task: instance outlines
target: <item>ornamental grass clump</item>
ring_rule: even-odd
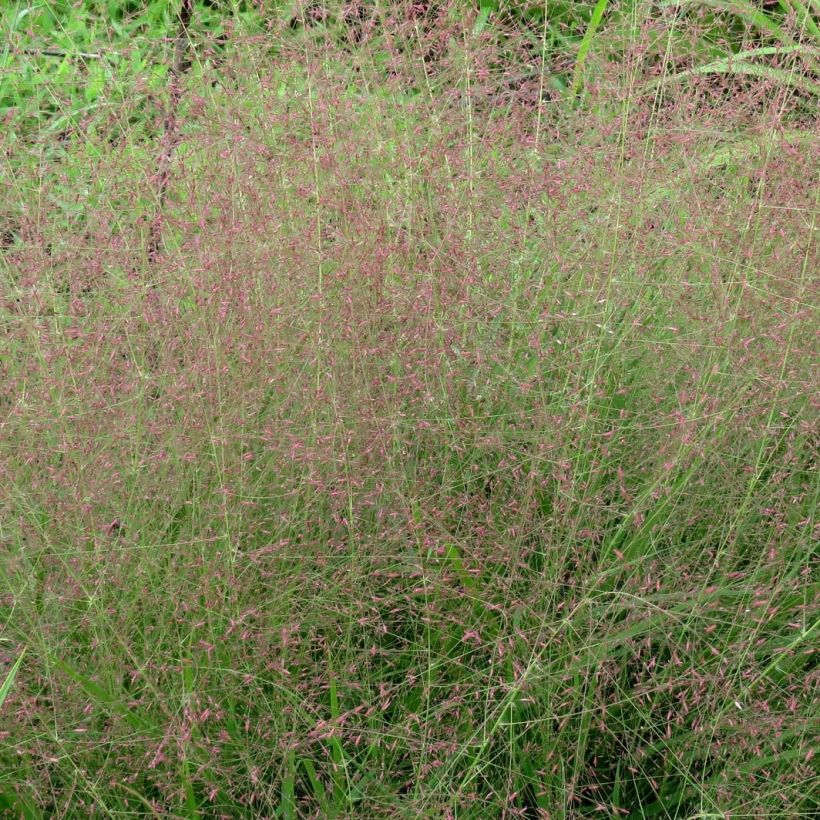
[[[811,817],[816,811],[817,693],[817,180],[815,20],[796,2],[783,14],[747,4],[583,4],[558,16],[486,2],[475,12],[447,3],[299,4],[295,13],[231,18],[216,58],[198,5],[189,22],[192,62],[176,94],[159,85],[145,98],[102,87],[99,107],[78,114],[60,140],[26,109],[0,137],[6,179],[0,207],[0,808],[10,816],[357,817]],[[175,101],[175,133],[160,197],[157,173],[168,101]],[[122,59],[160,43],[118,42]]]

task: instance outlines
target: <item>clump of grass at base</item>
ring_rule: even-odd
[[[363,45],[355,58],[317,23],[234,45],[219,77],[188,77],[166,210],[163,254],[152,266],[144,255],[157,155],[142,136],[110,143],[100,132],[70,139],[45,163],[35,142],[5,143],[10,180],[0,214],[13,214],[13,238],[1,246],[0,575],[0,807],[10,814],[45,818],[58,812],[218,817],[578,817],[811,816],[817,735],[817,448],[813,271],[817,267],[815,146],[794,84],[710,76],[708,89],[685,80],[652,95],[641,63],[626,56],[617,66],[586,52],[582,98],[537,101],[499,87],[510,41],[485,42],[474,21],[442,14],[383,20],[396,45],[389,73]],[[644,32],[656,49],[660,18]]]

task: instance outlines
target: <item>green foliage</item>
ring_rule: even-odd
[[[815,9],[796,0],[774,4],[713,0],[600,2],[519,2],[515,0],[479,0],[472,34],[517,46],[524,43],[530,60],[513,67],[524,76],[541,74],[551,90],[577,95],[607,60],[620,59],[646,21],[663,22],[669,43],[674,43],[677,63],[688,66],[657,81],[674,83],[683,77],[727,73],[789,83],[816,99],[819,84],[800,68],[784,68],[776,60],[790,54],[805,61],[817,73],[820,32]],[[131,125],[150,122],[163,95],[172,42],[178,31],[174,3],[161,0],[139,3],[128,0],[96,0],[31,3],[15,0],[0,10],[3,49],[0,55],[0,118],[12,116],[17,130],[64,134],[104,124],[109,130],[112,113],[128,101]],[[324,4],[320,23],[304,13],[314,7],[273,2],[262,7],[239,0],[197,0],[191,33],[194,40],[197,66],[200,70],[231,45],[231,39],[264,31],[269,21],[291,21],[290,37],[316,39],[328,36],[355,51],[366,46],[353,37],[358,22],[346,15],[341,4]],[[383,38],[383,8],[364,2],[362,18],[372,24],[366,47],[375,66],[380,58],[387,69],[388,42]],[[679,37],[681,28],[695,21],[699,33],[696,40]]]
[[[156,101],[164,95],[174,38],[179,34],[175,9],[180,4],[159,0],[141,3],[130,0],[87,0],[81,3],[62,2],[32,3],[15,0],[0,10],[0,36],[4,45],[0,58],[0,119],[11,117],[20,133],[64,134],[82,132],[99,124],[111,131],[111,117],[127,103],[132,126],[140,122],[150,128],[150,120],[156,113]],[[196,7],[196,25],[192,35],[200,47],[210,46],[209,55],[224,50],[227,28],[249,34],[259,25],[259,15],[241,2],[216,4],[199,1]],[[207,58],[199,57],[200,67]]]
[[[778,79],[777,69],[766,60],[754,62],[754,57],[768,57],[785,52],[765,50],[769,47],[800,52],[816,70],[820,33],[817,10],[798,2],[773,4],[719,0],[664,0],[660,2],[627,1],[618,3],[599,2],[553,2],[543,3],[496,0],[481,0],[476,33],[491,31],[495,23],[501,30],[511,20],[514,26],[512,37],[525,36],[531,38],[533,55],[540,55],[548,66],[547,70],[565,87],[570,87],[573,94],[579,93],[586,77],[595,75],[595,67],[589,64],[590,53],[598,55],[601,60],[618,59],[635,40],[641,27],[651,22],[662,22],[666,30],[657,40],[675,42],[675,59],[693,64],[688,70],[701,74],[717,73],[727,62],[744,51],[738,71]],[[678,38],[679,29],[694,22],[696,26],[697,38]],[[817,84],[808,79],[803,86],[811,95],[817,95]],[[786,28],[787,18],[793,24]]]

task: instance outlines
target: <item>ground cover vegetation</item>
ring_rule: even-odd
[[[216,2],[17,2],[0,6],[0,707],[0,814],[10,817],[794,818],[818,816],[817,231],[820,8],[815,0],[624,0],[620,2]]]

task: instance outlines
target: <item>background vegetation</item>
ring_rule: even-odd
[[[0,211],[0,812],[10,817],[811,817],[817,814],[818,679],[817,418],[818,9],[816,0],[667,2],[197,2],[185,31],[175,2],[6,2],[0,11],[0,105],[3,178]]]

